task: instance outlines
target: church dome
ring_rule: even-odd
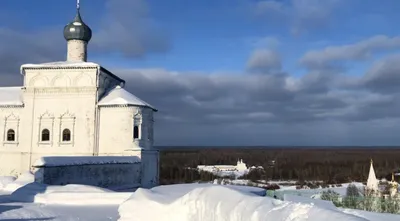
[[[79,10],[79,8],[73,21],[65,26],[64,29],[64,37],[67,41],[72,40],[81,40],[86,42],[90,41],[92,36],[92,32],[90,28],[82,21]]]

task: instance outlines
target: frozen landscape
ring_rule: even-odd
[[[25,173],[17,179],[13,177],[1,177],[0,186],[1,190],[0,201],[0,220],[58,220],[62,221],[77,220],[99,221],[103,220],[144,221],[151,220],[164,221],[220,221],[224,220],[237,221],[262,221],[271,220],[275,221],[326,220],[344,220],[394,221],[400,219],[400,215],[384,214],[347,209],[336,208],[331,202],[314,199],[307,197],[290,194],[284,194],[284,200],[278,200],[265,196],[265,190],[257,187],[230,185],[204,184],[183,184],[159,186],[151,189],[144,189],[140,188],[134,192],[116,192],[101,188],[82,185],[50,186],[34,183],[33,174]]]

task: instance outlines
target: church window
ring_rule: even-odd
[[[134,126],[134,133],[133,131],[134,135],[134,139],[138,139],[139,137],[139,127],[138,126]]]
[[[68,129],[64,129],[62,133],[62,140],[63,142],[70,141],[71,141],[71,131]]]
[[[41,141],[50,141],[50,131],[48,129],[44,129],[42,130]]]
[[[15,141],[15,131],[11,129],[7,131],[7,141]]]

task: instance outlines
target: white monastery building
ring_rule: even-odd
[[[235,171],[244,173],[247,172],[248,169],[246,165],[243,161],[242,159],[240,160],[238,160],[236,165],[198,165],[196,169],[201,170],[209,172],[233,172]]]
[[[87,61],[87,47],[92,35],[91,29],[82,21],[78,5],[78,9],[75,19],[64,27],[64,36],[67,42],[67,61],[38,64],[25,64],[21,66],[20,71],[23,76],[23,86],[15,87],[0,87],[0,133],[2,137],[0,145],[0,175],[16,175],[32,169],[32,164],[42,156],[140,156],[148,181],[158,178],[158,151],[153,149],[153,113],[158,110],[130,93],[124,89],[125,81],[98,64]]]

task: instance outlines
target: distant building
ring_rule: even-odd
[[[370,164],[370,168],[367,183],[366,190],[372,192],[378,192],[379,190],[378,186],[379,182],[376,177],[373,165],[373,162],[371,158]]]
[[[393,172],[392,175],[392,179],[388,183],[386,179],[381,182],[381,185],[378,179],[376,177],[373,165],[373,161],[371,160],[370,168],[367,183],[365,190],[365,195],[372,196],[380,197],[382,196],[385,198],[392,197],[399,197],[398,190],[399,184],[395,181],[394,174]]]
[[[233,172],[237,171],[238,172],[245,173],[249,170],[248,169],[246,165],[243,161],[242,159],[240,160],[238,160],[236,165],[198,165],[197,168],[199,170],[210,172],[212,173],[217,172]]]

